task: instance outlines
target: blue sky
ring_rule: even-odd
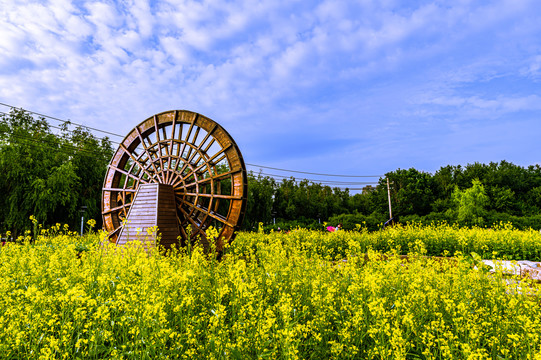
[[[234,137],[247,163],[322,173],[372,175],[409,167],[433,173],[442,166],[505,160],[524,166],[541,163],[541,5],[533,0],[457,1],[346,1],[246,0],[232,1],[200,0],[46,1],[0,0],[0,102],[126,135],[137,123],[158,112],[181,108],[201,113],[220,123]]]

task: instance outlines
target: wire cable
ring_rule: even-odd
[[[42,139],[40,140],[29,137],[16,134],[12,134],[16,143],[23,145],[25,145],[36,148],[44,148],[52,150],[65,155],[71,156],[80,151],[84,156],[91,156],[107,162],[107,158],[103,157],[103,154],[80,148],[76,146],[67,144],[63,144],[59,146],[57,144],[53,144],[49,141]],[[364,187],[360,188],[352,187],[342,187],[348,184],[339,184],[339,182],[329,184],[310,180],[313,184],[332,187],[329,185],[343,185],[341,186],[332,186],[333,189],[338,189],[343,191],[347,190],[356,191],[360,191],[364,189]],[[308,179],[299,180],[293,179],[296,184]],[[377,183],[370,183],[366,182],[365,185],[377,185]],[[353,184],[351,185],[361,185],[361,183]]]
[[[13,109],[17,109],[25,111],[29,113],[51,119],[65,123],[68,123],[84,127],[88,129],[100,132],[114,136],[121,137],[119,138],[124,138],[124,136],[104,130],[99,129],[91,127],[81,124],[73,122],[69,120],[65,120],[55,117],[40,113],[20,108],[7,104],[0,102],[0,106],[1,105],[12,108]]]
[[[342,185],[364,185],[375,184],[379,183],[377,181],[365,182],[357,182],[337,181],[320,179],[316,179],[304,178],[300,181],[306,180],[315,183],[324,183]],[[292,178],[292,176],[288,176],[282,175],[260,172],[256,174],[260,174],[265,175],[272,178],[278,177],[283,179],[287,179]],[[298,180],[293,177],[295,181],[299,181],[300,180]]]
[[[22,145],[26,145],[31,146],[35,148],[43,148],[52,150],[70,156],[74,155],[78,152],[85,156],[92,157],[99,160],[108,161],[108,158],[101,154],[84,149],[78,148],[72,145],[63,144],[60,148],[50,143],[44,143],[43,141],[14,135],[16,137],[15,142]]]
[[[115,141],[107,137],[102,137],[94,136],[95,139],[99,141],[104,141],[104,140],[108,141],[113,144],[120,145],[120,142]],[[73,130],[62,128],[58,126],[50,125],[52,124],[47,123],[50,128],[52,128],[67,132],[73,133],[76,131],[74,130]],[[1,116],[2,115],[8,116],[11,114],[4,112],[0,111]],[[83,128],[92,129],[87,127],[83,125],[78,125],[79,126]],[[77,126],[77,124],[66,121],[66,123],[69,123]],[[5,120],[4,123],[6,123]]]
[[[354,175],[332,174],[320,173],[286,169],[255,164],[245,163],[246,166],[280,171],[290,173],[294,173],[312,175],[332,177],[351,178],[380,178],[385,176],[383,175]],[[95,128],[65,120],[59,118],[13,106],[0,101],[0,105],[12,108],[13,109],[18,109],[33,114],[58,121],[79,126],[92,130],[118,137],[125,138],[122,135],[107,131]],[[120,145],[120,142],[114,141],[108,138],[104,138],[96,137],[96,139],[102,140],[106,139],[113,144]],[[69,130],[49,125],[53,128],[73,132],[73,130]],[[4,112],[0,112],[2,114],[9,116],[9,114]],[[323,180],[315,180],[318,181],[325,181]],[[279,174],[274,176],[280,176]],[[306,179],[310,181],[312,179]],[[371,182],[366,184],[372,184]]]
[[[52,150],[65,155],[72,156],[77,152],[81,152],[87,156],[92,156],[101,160],[107,161],[107,158],[101,156],[103,155],[89,150],[79,148],[73,145],[65,144],[59,147],[54,145],[49,142],[42,140],[33,139],[28,137],[12,134],[15,138],[16,142],[22,145],[26,145],[35,148],[44,148]],[[339,189],[343,191],[348,190],[356,190],[360,191],[365,188],[354,188],[339,186],[333,186],[332,189]],[[324,183],[312,182],[313,184],[326,186],[330,186]],[[297,184],[307,179],[301,180],[295,180],[294,182]],[[370,183],[375,185],[377,183]]]
[[[15,138],[19,144],[24,144],[31,145],[35,147],[39,147],[46,148],[61,152],[68,155],[74,155],[70,152],[66,152],[65,148],[66,149],[74,151],[74,153],[78,152],[82,153],[87,156],[93,156],[102,160],[107,160],[102,153],[79,147],[75,145],[63,143],[64,144],[53,144],[50,139],[46,139],[42,138],[38,140],[31,137],[19,134],[11,133],[11,136]],[[23,140],[24,142],[19,141]]]
[[[328,174],[320,173],[301,171],[284,169],[278,168],[259,165],[246,163],[246,165],[254,167],[258,167],[262,168],[275,170],[287,172],[298,173],[313,175],[325,176],[340,177],[361,178],[382,177],[384,176],[382,175],[350,175]]]

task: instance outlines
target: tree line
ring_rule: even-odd
[[[501,221],[510,222],[521,228],[541,228],[541,167],[537,165],[523,167],[505,161],[486,164],[450,165],[441,168],[433,174],[411,168],[406,170],[400,169],[386,173],[384,177],[380,178],[376,186],[366,186],[361,193],[350,194],[349,191],[309,182],[305,180],[298,182],[292,178],[277,183],[272,178],[251,173],[249,177],[249,198],[247,216],[247,227],[254,227],[258,221],[268,224],[278,221],[282,226],[291,222],[318,223],[323,220],[335,225],[341,221],[345,229],[353,229],[359,224],[374,230],[389,218],[389,205],[387,187],[387,177],[390,184],[390,195],[393,216],[398,216],[401,222],[412,221],[426,223],[442,221],[468,226],[490,226]]]
[[[248,176],[248,193],[246,216],[242,227],[247,230],[257,229],[260,222],[269,227],[282,228],[301,226],[322,229],[322,223],[329,222],[332,226],[342,222],[345,229],[352,229],[359,225],[375,230],[389,218],[387,184],[388,178],[393,215],[398,215],[401,222],[414,221],[428,223],[435,221],[457,222],[462,225],[487,225],[501,221],[510,221],[519,227],[541,228],[541,166],[535,165],[525,167],[503,161],[486,164],[450,165],[441,168],[433,174],[414,169],[390,171],[374,186],[365,186],[361,192],[353,194],[348,190],[292,177],[278,181],[271,177],[251,172]],[[29,217],[33,214],[39,223],[46,226],[58,223],[67,224],[74,230],[79,227],[81,215],[88,219],[94,218],[101,227],[101,190],[107,166],[114,151],[108,138],[97,138],[82,126],[70,131],[68,122],[55,129],[42,118],[35,118],[23,110],[13,110],[0,118],[0,232],[10,231],[14,237],[31,228]]]

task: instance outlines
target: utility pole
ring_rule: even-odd
[[[387,184],[388,196],[389,210],[389,214],[391,220],[392,218],[392,210],[391,205],[390,188],[389,179],[387,176]]]

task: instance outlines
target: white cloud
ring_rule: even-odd
[[[95,25],[98,31],[98,32],[103,31],[109,32],[109,28],[115,28],[121,26],[123,21],[115,6],[106,3],[100,2],[87,2],[85,6],[89,13],[89,15],[85,16],[89,21],[91,23]]]
[[[163,50],[167,55],[173,57],[175,63],[179,65],[186,64],[190,58],[190,54],[185,43],[180,39],[173,37],[169,36],[165,36],[160,39],[160,43]]]
[[[22,52],[25,43],[24,41],[26,36],[24,30],[13,24],[9,23],[5,23],[0,28],[0,48],[4,56]]]
[[[523,68],[521,74],[527,76],[537,79],[540,77],[541,73],[541,55],[537,55],[532,58],[529,61],[529,62],[524,70]]]
[[[308,44],[302,42],[298,42],[285,49],[276,60],[273,64],[273,74],[277,80],[281,83],[285,80],[289,79],[292,73],[304,64],[309,63],[308,58],[310,51]]]
[[[537,3],[524,0],[504,0],[481,4],[470,0],[447,3],[424,1],[405,7],[403,2],[322,0],[318,1],[190,1],[111,0],[91,1],[51,0],[47,2],[4,0],[5,6],[0,11],[0,100],[72,119],[78,118],[121,133],[152,113],[174,108],[185,108],[216,116],[218,121],[226,121],[240,132],[260,131],[266,123],[278,133],[293,127],[297,132],[310,127],[314,138],[331,117],[351,137],[358,138],[373,131],[375,124],[410,124],[412,133],[419,133],[416,123],[449,116],[457,119],[488,118],[524,111],[539,111],[539,96],[526,83],[517,91],[491,87],[491,81],[506,76],[528,81],[540,79],[541,59],[536,42],[541,32],[536,22]],[[117,119],[119,123],[111,126],[111,119]]]
[[[142,37],[147,38],[151,37],[153,34],[155,16],[153,16],[148,0],[134,0],[127,6],[130,10],[130,14],[135,20],[137,27],[138,32]]]
[[[419,104],[422,106],[437,106],[430,111],[430,117],[442,117],[447,118],[449,123],[464,122],[475,120],[488,121],[505,117],[510,114],[525,112],[533,112],[541,110],[541,96],[533,94],[525,96],[510,96],[498,95],[494,97],[489,97],[471,96],[467,97],[453,96],[444,96],[427,99]],[[448,118],[449,114],[452,117]]]
[[[70,15],[64,20],[65,26],[65,31],[63,35],[72,41],[83,41],[92,34],[92,28],[88,22],[87,22],[81,17],[77,15]]]

